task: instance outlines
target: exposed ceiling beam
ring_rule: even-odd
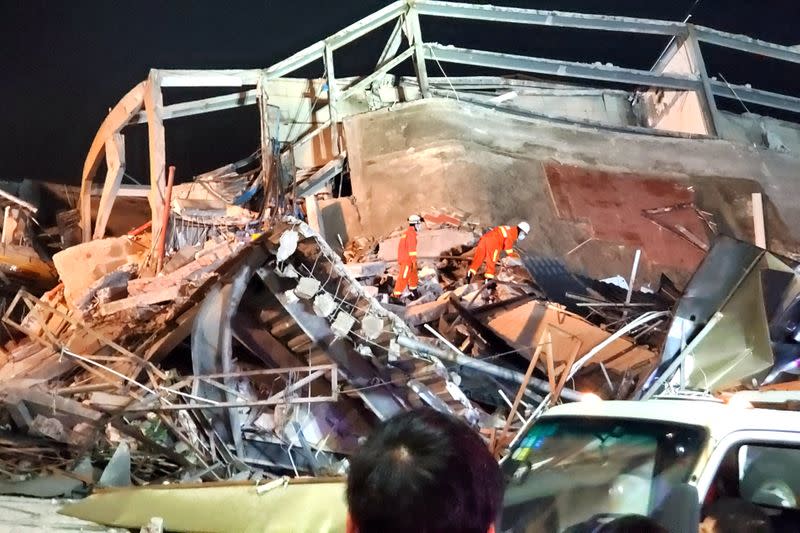
[[[800,114],[800,98],[790,96],[752,88],[747,86],[737,85],[730,84],[716,80],[710,80],[711,90],[715,96],[738,100],[768,107],[786,110]]]
[[[429,0],[416,0],[413,4],[418,13],[422,15],[524,24],[598,30],[666,35],[674,35],[685,30],[685,24],[681,22],[665,21],[625,17],[530,9]]]
[[[586,79],[618,83],[659,87],[678,90],[694,90],[703,89],[699,77],[673,74],[656,74],[652,72],[607,65],[593,64],[546,59],[444,46],[437,44],[427,44],[426,49],[426,57],[433,60],[523,72],[562,77]]]

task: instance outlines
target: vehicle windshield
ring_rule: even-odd
[[[537,422],[519,443],[503,466],[507,481],[501,531],[560,533],[575,526],[588,525],[598,515],[634,514],[650,515],[674,487],[686,482],[696,463],[706,435],[701,427],[669,423],[607,418],[571,417],[546,417]]]

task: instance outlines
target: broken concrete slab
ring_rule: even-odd
[[[339,238],[343,243],[347,243],[352,239],[361,235],[363,231],[358,210],[356,205],[352,197],[342,197],[318,201],[320,216],[323,221],[323,235],[329,243],[339,243]]]
[[[169,274],[131,280],[128,284],[128,292],[131,297],[145,293],[159,291],[174,286],[183,286],[192,281],[196,281],[217,268],[243,247],[241,242],[224,242],[209,247],[198,252],[195,260],[175,270]]]
[[[92,304],[95,299],[102,301],[109,301],[127,294],[127,285],[136,270],[136,265],[129,264],[105,275],[94,283],[75,300],[75,307],[81,310],[85,310]]]
[[[411,326],[418,326],[438,319],[447,311],[448,301],[434,301],[408,307],[404,311],[402,316],[407,324]]]
[[[98,280],[110,273],[126,265],[138,263],[145,249],[135,243],[132,239],[125,237],[116,238],[100,239],[84,243],[68,248],[57,253],[53,257],[55,267],[64,286],[64,294],[67,301],[74,306],[82,295]]]
[[[102,304],[99,308],[99,314],[102,316],[107,316],[129,309],[151,305],[175,300],[180,295],[180,287],[176,285],[157,290]]]
[[[438,229],[427,231],[420,231],[417,237],[417,249],[419,258],[435,258],[456,247],[469,246],[475,244],[478,240],[473,232],[456,229]],[[378,254],[378,258],[383,261],[397,261],[397,253],[400,236],[396,236],[385,240],[380,243]]]
[[[359,279],[374,277],[383,274],[386,269],[386,261],[372,261],[374,262],[354,263],[348,263],[344,264],[344,267],[354,278]]]

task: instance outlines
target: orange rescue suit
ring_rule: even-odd
[[[485,279],[494,279],[496,270],[496,262],[499,260],[501,251],[505,251],[508,255],[513,252],[513,247],[518,237],[518,228],[505,225],[494,228],[482,236],[476,249],[474,257],[469,270],[470,274],[475,275],[483,262],[486,261]]]
[[[413,226],[409,226],[400,238],[398,246],[398,262],[400,269],[396,282],[393,294],[395,297],[399,297],[407,287],[412,291],[417,289],[418,282],[417,259],[417,231]]]

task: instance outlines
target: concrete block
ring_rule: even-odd
[[[383,319],[374,315],[368,314],[361,320],[361,330],[363,335],[369,340],[375,340],[382,334],[385,323]]]
[[[355,204],[352,197],[342,197],[318,201],[319,208],[323,226],[322,233],[329,244],[338,250],[340,237],[345,245],[352,239],[364,233],[361,223],[358,209]]]
[[[335,320],[331,327],[335,335],[340,338],[348,335],[357,320],[351,315],[341,310],[337,315]]]
[[[314,297],[320,289],[321,283],[319,280],[311,277],[302,277],[299,281],[297,286],[294,291],[299,298],[310,299]]]
[[[335,312],[337,305],[335,301],[331,295],[325,292],[319,294],[315,297],[313,307],[314,313],[318,316],[327,318]]]
[[[146,250],[126,237],[100,239],[73,246],[55,254],[53,260],[55,267],[64,286],[65,299],[73,306],[77,305],[77,301],[96,281],[126,265],[139,262],[142,252]]]
[[[436,229],[438,230],[422,231],[418,233],[417,242],[418,257],[423,258],[435,258],[455,247],[474,245],[477,241],[475,235],[470,231],[465,231],[457,229]],[[383,261],[397,261],[397,252],[400,236],[384,240],[379,244],[378,258]]]
[[[353,276],[357,279],[379,276],[386,270],[386,262],[382,261],[374,261],[376,262],[354,263],[350,263],[344,264],[345,269]]]

